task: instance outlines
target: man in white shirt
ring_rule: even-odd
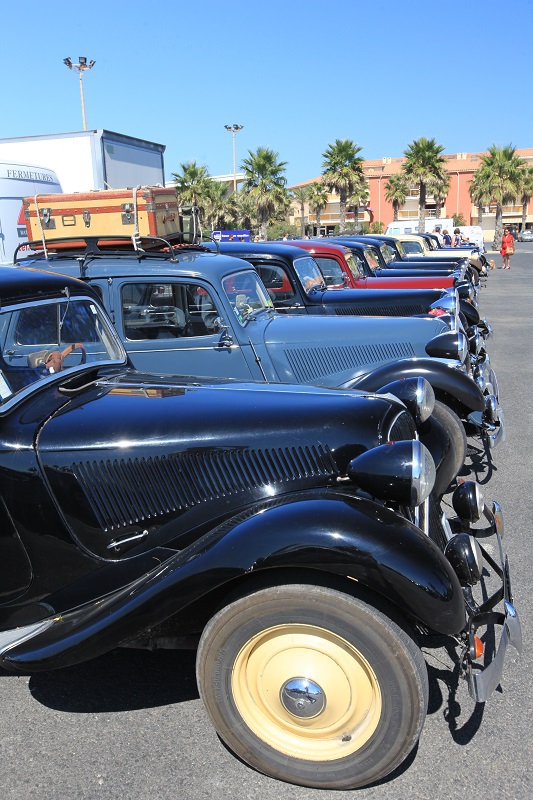
[[[437,236],[440,245],[442,246],[443,244],[443,237],[442,235],[440,226],[436,226],[433,230],[433,234]]]

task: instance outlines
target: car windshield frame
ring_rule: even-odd
[[[81,372],[105,366],[126,366],[128,359],[123,343],[105,313],[94,298],[84,295],[77,295],[73,297],[49,298],[5,305],[0,311],[0,415],[4,414],[20,402],[46,385],[63,380]]]

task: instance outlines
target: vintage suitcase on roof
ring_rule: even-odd
[[[85,193],[39,195],[24,198],[24,214],[29,241],[45,241],[94,237],[135,236],[175,237],[180,234],[183,242],[194,243],[195,232],[189,223],[184,226],[178,205],[175,190],[161,187],[145,186],[125,189],[92,191]]]

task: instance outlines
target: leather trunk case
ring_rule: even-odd
[[[174,189],[145,186],[134,189],[105,190],[68,194],[45,194],[24,198],[24,214],[29,241],[45,241],[94,237],[132,236],[136,231],[141,236],[158,236],[164,238],[171,235],[181,233],[180,218],[176,195]]]

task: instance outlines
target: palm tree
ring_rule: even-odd
[[[529,203],[531,198],[533,195],[533,166],[529,166],[523,165],[520,170],[520,201],[522,204],[522,218],[521,231],[525,230]]]
[[[482,228],[484,207],[490,204],[492,198],[488,171],[481,166],[476,172],[469,186],[469,193],[472,200],[473,204],[477,206],[478,214],[478,220],[477,224]]]
[[[208,184],[210,179],[206,165],[197,165],[196,161],[190,161],[185,163],[180,163],[181,173],[173,173],[172,176],[176,183],[176,191],[179,203],[183,205],[193,205],[200,206],[205,196]]]
[[[502,206],[510,202],[514,202],[520,193],[521,166],[523,162],[515,153],[515,148],[510,144],[504,147],[493,145],[488,150],[488,155],[482,157],[481,169],[485,171],[487,182],[487,192],[490,196],[492,201],[496,203],[495,231],[493,243],[493,249],[499,249],[503,230],[503,215]]]
[[[405,160],[402,168],[406,177],[417,184],[419,189],[419,221],[418,228],[419,232],[425,232],[425,212],[427,188],[428,183],[444,180],[445,175],[444,166],[446,159],[441,155],[444,148],[436,143],[435,139],[428,139],[423,136],[411,143],[404,152]]]
[[[353,141],[348,139],[342,140],[336,139],[334,144],[330,144],[322,155],[324,160],[322,165],[324,182],[329,189],[339,195],[339,204],[340,208],[339,227],[341,233],[346,230],[346,207],[348,197],[352,196],[357,186],[361,185],[364,178],[362,165],[364,160],[357,154],[362,150]]]
[[[385,197],[388,202],[392,203],[394,218],[397,222],[400,208],[405,202],[408,192],[408,185],[403,172],[390,176],[385,186]]]
[[[308,200],[308,196],[309,192],[308,187],[303,186],[295,189],[292,194],[293,198],[300,204],[300,216],[301,238],[303,238],[305,234],[305,221],[304,217],[305,211],[305,204]]]
[[[354,213],[354,227],[357,231],[359,224],[359,209],[361,206],[365,207],[367,206],[370,194],[369,187],[365,177],[363,176],[361,180],[355,185],[352,193],[347,202],[348,206],[353,207]]]
[[[309,186],[309,191],[308,198],[310,207],[314,212],[316,216],[317,235],[320,235],[321,221],[321,212],[327,207],[329,198],[329,192],[327,186],[322,182],[315,182]]]
[[[260,235],[266,240],[267,234],[267,227],[269,219],[279,213],[281,208],[286,209],[289,203],[288,194],[285,188],[286,180],[284,173],[287,162],[278,162],[278,154],[269,148],[259,147],[256,152],[248,151],[249,157],[244,159],[239,168],[244,172],[245,178],[241,191],[254,199],[259,220]]]
[[[206,184],[204,197],[202,201],[205,220],[209,230],[220,229],[225,227],[225,219],[228,208],[228,185],[222,182],[211,180]]]
[[[435,215],[438,219],[441,215],[441,209],[448,195],[450,187],[450,177],[448,173],[444,173],[442,176],[434,180],[431,180],[428,184],[428,191],[435,199]]]

